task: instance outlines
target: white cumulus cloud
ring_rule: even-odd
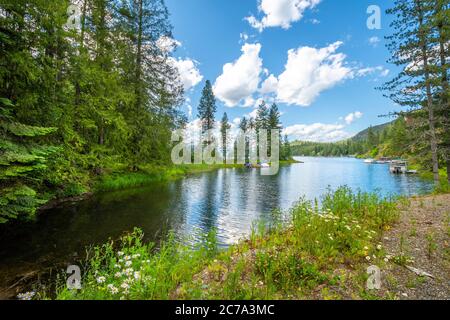
[[[262,69],[263,62],[259,55],[260,53],[261,47],[260,43],[252,44],[245,43],[242,47],[242,54],[235,62],[224,64],[222,73],[216,80],[213,88],[215,94],[218,99],[225,103],[226,106],[233,107],[239,104],[243,100],[247,100],[248,103],[253,93],[257,91],[260,80],[260,76],[263,70]]]
[[[258,8],[264,15],[260,21],[254,16],[245,17],[253,28],[257,29],[261,32],[264,28],[271,27],[281,27],[285,29],[289,29],[292,23],[302,19],[305,11],[313,8],[321,2],[321,0],[260,0]]]
[[[179,71],[180,80],[184,87],[185,91],[187,91],[195,86],[202,81],[203,77],[200,72],[195,61],[189,58],[179,58],[169,57],[169,62]],[[182,43],[177,40],[167,36],[161,36],[156,43],[159,48],[163,51],[169,54],[173,53],[177,48],[182,46]]]
[[[171,63],[178,69],[179,74],[181,83],[182,83],[185,90],[186,91],[194,87],[202,81],[203,77],[198,69],[197,64],[194,60],[188,58],[184,59],[180,58],[176,59],[174,58],[170,58]]]
[[[379,37],[375,36],[374,36],[370,38],[369,39],[369,44],[373,46],[373,47],[377,47],[380,41],[381,41]]]
[[[298,124],[288,127],[283,130],[283,135],[288,135],[291,140],[295,140],[317,142],[333,142],[343,140],[351,137],[352,135],[344,130],[345,126],[337,124],[331,124],[315,123],[310,125],[302,124]]]
[[[346,60],[346,54],[337,51],[344,43],[339,41],[321,48],[305,46],[289,50],[287,54],[287,60],[282,73],[277,76],[271,73],[264,67],[260,56],[261,44],[243,44],[242,49],[242,55],[235,61],[224,65],[222,74],[216,80],[214,86],[214,92],[217,98],[230,108],[240,104],[245,107],[254,106],[256,101],[261,98],[267,101],[271,101],[293,105],[308,107],[319,97],[321,93],[334,87],[345,80],[357,77],[363,77],[371,75],[385,77],[389,74],[389,70],[382,66],[359,68],[349,66]]]
[[[288,51],[288,60],[285,66],[284,72],[278,77],[277,94],[277,100],[290,105],[310,106],[320,94],[322,92],[333,87],[345,79],[353,77],[353,70],[345,65],[345,61],[346,55],[335,52],[343,43],[338,41],[326,47],[318,49],[310,47],[301,47],[297,49],[292,49]]]
[[[276,92],[278,87],[278,80],[272,73],[262,84],[260,90],[260,91],[262,94],[266,94],[274,92]]]
[[[361,77],[367,76],[370,75],[377,73],[379,73],[380,76],[385,77],[388,75],[389,75],[390,71],[389,69],[386,69],[382,66],[378,66],[376,67],[371,67],[361,68],[357,70],[356,71],[356,76]]]
[[[177,40],[167,36],[161,36],[157,41],[156,43],[160,50],[164,51],[168,53],[169,53],[173,52],[176,48],[181,46],[183,44]]]
[[[351,124],[358,119],[362,118],[363,115],[364,114],[358,111],[357,111],[352,113],[351,113],[347,115],[344,119],[347,125],[349,125]]]

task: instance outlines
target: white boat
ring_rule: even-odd
[[[261,166],[261,168],[270,168],[270,165],[267,163],[262,163]]]
[[[381,164],[387,164],[391,163],[391,159],[384,157],[383,157],[379,159],[374,163]]]
[[[366,159],[365,158],[364,163],[371,164],[375,163],[375,160],[373,159]]]
[[[393,160],[390,164],[390,172],[393,174],[404,174],[408,173],[408,168],[407,161],[401,160]]]

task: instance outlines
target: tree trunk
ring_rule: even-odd
[[[142,88],[141,84],[142,64],[142,48],[143,26],[143,0],[139,0],[138,19],[138,33],[137,44],[136,67],[136,72],[135,76],[136,86],[135,90],[136,98],[136,108],[138,112],[140,108],[142,103]]]
[[[441,104],[441,108],[443,120],[444,134],[444,151],[446,163],[447,176],[447,180],[450,185],[450,135],[450,118],[448,100],[449,89],[446,64],[446,54],[445,50],[446,38],[444,34],[444,26],[443,21],[439,21],[438,25],[439,37],[439,50],[441,69],[442,95]],[[437,3],[437,8],[436,13],[442,13],[444,9],[442,4]]]
[[[81,22],[80,46],[80,49],[78,54],[81,56],[83,54],[84,48],[84,42],[85,34],[86,22],[87,0],[83,0],[83,4]],[[80,62],[79,60],[76,69],[75,91],[75,105],[78,106],[81,104],[81,87],[80,83],[81,73]]]
[[[99,130],[99,139],[98,141],[99,145],[104,145],[105,133],[103,124],[101,124]]]
[[[430,142],[432,157],[432,161],[433,175],[435,183],[438,184],[439,182],[439,172],[438,151],[438,147],[435,124],[435,119],[432,93],[430,79],[430,73],[428,63],[429,58],[427,44],[427,39],[423,29],[424,23],[424,18],[423,11],[421,7],[420,2],[416,0],[417,7],[419,16],[419,37],[421,45],[424,73],[424,77],[426,90],[427,102],[428,119],[430,132]]]

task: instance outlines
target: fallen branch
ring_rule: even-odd
[[[433,279],[436,278],[432,275],[420,269],[415,268],[410,266],[406,266],[407,269],[415,273],[416,275],[424,277],[428,277]]]

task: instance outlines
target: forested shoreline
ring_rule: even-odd
[[[179,80],[177,71],[169,62],[169,52],[157,42],[173,36],[167,8],[162,0],[117,1],[99,0],[81,0],[75,3],[81,11],[79,26],[70,29],[66,24],[71,22],[67,14],[71,1],[19,1],[5,0],[0,6],[0,53],[1,57],[0,72],[1,161],[0,174],[2,189],[0,222],[32,216],[38,206],[52,197],[65,197],[84,193],[92,178],[108,171],[136,171],[143,165],[163,165],[170,160],[170,139],[172,130],[183,125],[185,118],[178,108],[183,98],[183,88]]]
[[[180,107],[184,100],[184,89],[177,69],[170,61],[174,43],[168,9],[163,0],[78,0],[73,4],[69,1],[22,1],[4,0],[0,6],[0,137],[1,222],[33,217],[37,209],[49,200],[77,196],[93,190],[95,183],[110,174],[130,177],[123,186],[135,186],[155,178],[160,179],[181,173],[175,168],[161,169],[171,165],[172,131],[186,127],[187,119]],[[425,171],[432,172],[435,182],[440,180],[439,174],[450,170],[450,140],[448,94],[448,31],[449,10],[447,1],[413,1],[397,0],[388,13],[397,17],[391,25],[393,32],[387,39],[392,56],[389,62],[403,68],[399,74],[380,88],[384,95],[409,110],[395,114],[399,118],[381,132],[374,133],[369,129],[368,137],[362,141],[348,140],[334,144],[292,143],[295,155],[344,155],[405,157]],[[211,83],[206,81],[198,111],[202,133],[214,128],[219,128],[222,142],[228,141],[227,131],[231,126],[226,112],[218,124],[215,119],[216,103]],[[238,126],[244,132],[263,129],[282,129],[277,104],[268,106],[262,101],[254,118],[243,118]],[[291,144],[280,136],[282,143],[280,159],[289,161],[291,157]],[[73,5],[77,6],[79,15],[73,18]]]
[[[336,143],[292,142],[284,135],[278,103],[290,104],[269,90],[272,95],[242,100],[255,111],[230,121],[227,113],[217,112],[214,84],[205,79],[194,122],[184,114],[185,90],[173,57],[175,43],[169,12],[164,0],[0,0],[0,227],[4,246],[0,252],[5,279],[0,290],[20,299],[102,300],[155,299],[406,299],[405,286],[426,298],[448,297],[449,227],[449,201],[448,186],[450,180],[449,33],[449,0],[394,0],[387,12],[393,19],[387,39],[391,63],[401,70],[378,90],[404,111],[391,114],[396,120],[381,128],[370,127],[360,136]],[[279,161],[291,164],[294,155],[404,158],[433,179],[435,183],[413,176],[395,178],[382,167],[368,167],[355,160],[356,165],[371,172],[363,179],[353,179],[353,185],[326,189],[327,183],[348,183],[340,178],[365,174],[330,159],[332,175],[325,175],[322,162],[312,168],[302,164],[290,167],[275,178],[259,177],[248,155],[250,148],[260,154],[260,132],[273,129],[281,131],[267,140],[280,141]],[[189,164],[190,156],[175,166],[173,159],[173,133],[196,125],[201,133],[199,142],[181,141],[184,150],[200,149],[218,143],[211,153],[223,152],[225,159],[229,148],[238,148],[229,130],[243,131],[244,161],[237,163]],[[89,194],[138,187],[202,171],[240,167],[178,183],[107,194],[108,198],[66,207],[52,211],[58,219],[24,223],[35,218],[40,209],[62,199],[80,199]],[[316,71],[326,78],[334,78],[327,68],[336,63],[351,74],[351,65],[344,66],[344,54],[337,51],[337,41]],[[373,291],[373,267],[387,277],[382,291]],[[268,80],[276,80],[276,87],[289,84],[264,68]],[[422,190],[404,182],[410,180],[426,184]],[[229,236],[225,250],[217,230]],[[437,195],[405,197],[433,190]],[[259,45],[254,58],[263,67]],[[263,93],[264,82],[257,79],[256,90]],[[313,76],[309,87],[322,86]],[[378,187],[385,193],[360,191]],[[241,34],[241,41],[251,40],[253,35]],[[295,50],[300,58],[300,49],[288,51],[288,63]],[[244,18],[255,27],[256,16]],[[50,265],[48,277],[39,272]],[[398,182],[389,190],[388,178]],[[237,62],[223,65],[240,68]],[[395,272],[412,276],[410,281]],[[321,54],[325,49],[308,48]],[[310,200],[304,190],[315,194]],[[445,189],[437,188],[438,183],[445,183]],[[264,158],[264,168],[272,165]]]
[[[0,179],[1,183],[0,210],[0,224],[16,219],[26,220],[34,216],[37,209],[51,200],[77,197],[92,191],[134,187],[204,169],[202,165],[190,168],[173,166],[171,161],[172,131],[185,128],[187,118],[180,108],[184,100],[184,89],[177,69],[171,61],[174,42],[168,10],[163,0],[113,1],[109,0],[45,1],[38,0],[26,1],[4,0],[0,5],[0,134]],[[219,124],[216,120],[216,102],[210,81],[206,82],[198,110],[203,132],[215,128],[220,128],[221,141],[228,141],[227,131],[231,127],[226,112]],[[276,103],[269,107],[262,103],[255,119],[243,119],[239,127],[244,131],[281,128],[280,115]],[[289,145],[285,137],[281,151],[281,160],[290,160]]]

